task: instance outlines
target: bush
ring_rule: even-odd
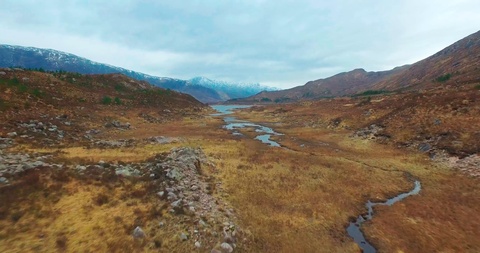
[[[28,91],[28,87],[25,85],[22,84],[18,86],[17,89],[19,92],[23,93]]]
[[[448,81],[451,77],[451,74],[449,73],[446,74],[438,77],[436,79],[437,82],[444,82]]]
[[[357,94],[353,95],[353,97],[362,96],[367,96],[383,94],[388,93],[388,91],[382,90],[367,90],[367,91]]]
[[[37,97],[41,97],[43,94],[41,90],[37,88],[36,88],[31,92],[32,94],[33,95]]]
[[[114,87],[115,90],[119,92],[124,91],[126,87],[122,84],[116,84]]]
[[[114,103],[118,105],[122,104],[121,100],[119,99],[121,98],[115,97],[114,99]]]
[[[474,88],[478,90],[480,90],[480,84],[479,84],[474,87]]]
[[[105,105],[108,105],[112,103],[112,98],[108,96],[104,96],[102,99],[101,103]]]

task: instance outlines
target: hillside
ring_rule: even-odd
[[[167,121],[202,110],[207,107],[189,95],[173,91],[155,87],[144,81],[139,81],[120,74],[85,75],[65,72],[50,73],[35,71],[27,71],[20,69],[0,69],[0,127],[11,129],[22,123],[43,118],[54,118],[63,117],[72,124],[62,125],[59,129],[66,128],[65,132],[73,130],[67,134],[56,135],[52,134],[48,141],[67,144],[71,140],[77,140],[84,139],[84,132],[115,121],[121,122],[121,116],[112,116],[119,112],[126,113],[134,113],[140,119],[152,121]],[[0,130],[0,135],[5,135],[2,130]]]
[[[233,103],[253,103],[262,102],[266,103],[277,102],[290,102],[323,98],[334,97],[349,96],[365,92],[369,93],[398,92],[406,90],[415,91],[425,89],[437,88],[442,85],[456,84],[469,84],[478,82],[480,79],[480,31],[479,31],[449,46],[437,53],[423,60],[411,65],[407,65],[395,68],[387,71],[373,72],[367,72],[362,69],[356,69],[351,71],[338,74],[328,78],[311,81],[302,86],[280,91],[264,92],[248,98],[230,101]]]
[[[158,77],[122,68],[96,62],[71,54],[55,50],[6,45],[0,45],[0,67],[18,67],[30,69],[41,69],[51,71],[59,71],[59,70],[84,74],[99,74],[120,73],[138,80],[143,80],[161,88],[170,89],[194,96],[196,99],[205,103],[213,103],[235,98],[251,96],[263,90],[272,90],[272,88],[258,85],[242,85],[234,83],[221,82],[203,78],[194,78],[190,80],[183,80],[165,77]]]

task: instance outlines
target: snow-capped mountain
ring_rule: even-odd
[[[187,81],[187,85],[198,85],[213,89],[220,93],[222,99],[226,100],[251,96],[259,93],[263,91],[274,91],[279,89],[261,85],[257,83],[237,83],[222,81],[212,80],[205,77],[196,77]]]
[[[45,70],[52,71],[60,70],[85,74],[96,74],[119,73],[140,80],[144,80],[152,84],[160,87],[174,90],[192,95],[198,100],[205,103],[210,103],[224,101],[229,99],[250,96],[266,89],[257,84],[249,85],[239,85],[222,82],[213,81],[205,78],[194,78],[190,80],[184,80],[166,77],[158,77],[106,64],[96,62],[72,54],[51,49],[43,49],[32,47],[28,47],[5,45],[0,45],[0,67],[19,67],[33,69],[37,69],[41,68]]]

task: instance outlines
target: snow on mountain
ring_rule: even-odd
[[[248,97],[264,90],[275,90],[275,89],[257,84],[240,84],[215,81],[202,77],[197,77],[187,81],[168,77],[158,77],[102,63],[95,62],[72,54],[51,49],[43,49],[32,47],[26,47],[0,44],[0,67],[18,67],[36,69],[41,68],[45,70],[52,71],[60,70],[85,74],[97,74],[120,73],[135,79],[147,81],[152,84],[166,89],[170,89],[189,94],[198,100],[205,103],[212,103],[219,102],[234,98]]]
[[[259,93],[263,91],[274,91],[279,89],[262,85],[255,83],[237,83],[224,81],[220,81],[214,80],[204,77],[196,77],[187,81],[187,85],[198,85],[214,89],[219,92],[221,92],[222,98],[226,100],[230,99],[246,97],[254,95]]]

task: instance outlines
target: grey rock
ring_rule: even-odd
[[[221,252],[226,253],[232,253],[234,249],[233,248],[231,245],[225,242],[220,245],[221,251]]]
[[[201,248],[201,243],[198,241],[196,241],[194,245],[196,248]]]
[[[182,232],[180,235],[180,239],[183,241],[189,240],[188,239],[188,235],[186,233]]]
[[[431,149],[431,145],[427,143],[420,143],[418,146],[419,151],[423,152],[427,152]]]
[[[182,174],[177,168],[172,168],[174,169],[169,170],[166,175],[168,178],[173,179],[179,180],[181,179],[183,175]]]
[[[177,200],[171,203],[171,206],[174,208],[180,207],[182,203],[182,199],[178,199],[180,200]]]
[[[0,71],[0,75],[6,75],[6,72],[2,71]]]
[[[5,184],[7,184],[9,182],[7,178],[3,177],[0,177],[0,183]]]
[[[134,229],[133,233],[133,237],[136,238],[144,238],[145,236],[145,234],[143,230],[138,226]]]
[[[162,198],[165,194],[165,192],[163,191],[161,191],[157,193],[158,196]]]
[[[7,133],[7,136],[10,137],[16,137],[17,135],[17,133],[15,132],[14,132]]]
[[[168,200],[176,200],[177,198],[176,194],[175,194],[172,192],[168,192],[167,197]]]

